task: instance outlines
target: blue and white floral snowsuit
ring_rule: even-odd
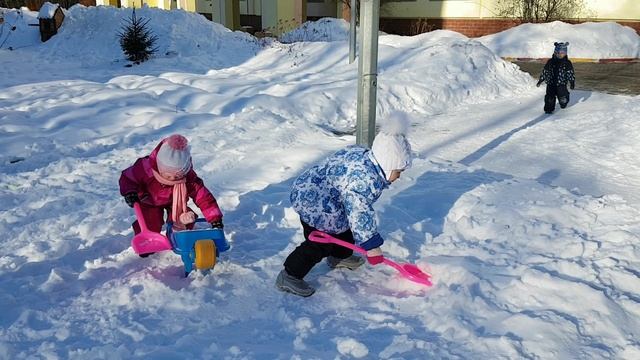
[[[351,230],[356,242],[361,244],[364,249],[369,250],[380,246],[384,241],[377,231],[377,226],[373,205],[390,183],[386,179],[385,174],[369,150],[359,146],[352,146],[337,152],[321,163],[309,169],[299,176],[294,183],[290,198],[292,204],[302,221],[319,230],[332,234],[336,234]]]

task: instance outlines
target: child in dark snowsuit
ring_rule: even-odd
[[[286,259],[283,270],[279,274],[276,281],[276,287],[281,290],[305,297],[312,295],[315,290],[303,279],[316,264],[325,258],[330,268],[347,268],[353,270],[365,263],[363,258],[353,255],[352,250],[333,244],[321,244],[310,241],[309,236],[312,231],[317,230],[330,234],[339,239],[352,243],[359,243],[367,252],[367,259],[371,264],[381,263],[383,238],[378,233],[373,205],[387,186],[400,177],[400,173],[411,165],[411,148],[405,136],[409,123],[405,114],[397,112],[392,114],[375,139],[371,150],[360,146],[352,146],[337,152],[318,164],[302,173],[294,183],[290,198],[294,209],[299,214],[305,239]]]
[[[567,50],[568,42],[556,42],[553,56],[546,63],[536,86],[540,86],[543,81],[547,83],[544,109],[545,113],[550,114],[555,110],[556,96],[561,108],[565,108],[569,102],[570,96],[567,87],[567,83],[570,83],[570,88],[574,90],[575,84],[575,73],[571,62],[567,56]]]
[[[192,165],[190,150],[187,139],[177,134],[162,140],[149,156],[138,159],[134,164],[123,171],[119,180],[120,192],[127,204],[132,208],[135,203],[139,203],[147,226],[151,231],[160,232],[165,221],[164,214],[168,212],[168,218],[173,221],[174,228],[183,229],[192,227],[197,215],[187,206],[187,202],[190,197],[202,211],[205,218],[213,227],[222,228],[222,213],[214,197],[194,171]],[[134,233],[138,234],[141,230],[136,220],[133,225]]]

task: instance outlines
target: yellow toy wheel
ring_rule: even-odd
[[[202,270],[207,269],[211,269],[215,266],[216,262],[216,248],[215,244],[213,240],[200,240],[195,243],[195,268]]]

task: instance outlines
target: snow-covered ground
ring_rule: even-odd
[[[413,166],[377,202],[386,255],[396,260],[415,263],[434,274],[435,286],[426,289],[401,279],[390,269],[366,266],[358,271],[330,271],[324,263],[317,266],[307,278],[319,291],[305,299],[278,292],[273,283],[285,257],[302,239],[299,222],[288,201],[290,184],[301,171],[324,156],[354,142],[356,64],[347,65],[347,42],[260,43],[242,34],[226,31],[190,13],[141,9],[173,35],[161,41],[172,54],[161,53],[149,62],[126,69],[118,48],[104,43],[128,12],[116,9],[75,7],[67,15],[70,20],[50,43],[11,51],[0,50],[0,224],[0,309],[0,358],[128,359],[133,358],[274,359],[374,358],[393,359],[438,358],[602,358],[635,359],[640,357],[640,197],[635,194],[640,178],[636,157],[640,134],[634,120],[640,109],[640,98],[573,91],[571,106],[550,116],[542,115],[543,90],[533,87],[534,80],[474,40],[444,30],[413,37],[383,35],[380,40],[379,116],[397,108],[408,112],[413,122],[410,138],[417,157]],[[225,230],[233,247],[210,274],[195,273],[183,279],[181,260],[171,252],[140,259],[129,247],[133,214],[118,195],[119,171],[150,151],[161,138],[178,131],[192,140],[195,168],[218,199],[225,214]],[[100,11],[109,21],[95,23]],[[101,35],[101,45],[89,41]]]
[[[554,42],[569,42],[568,54],[570,58],[601,59],[640,58],[640,35],[632,28],[612,22],[607,22],[572,24],[557,21],[549,23],[535,24],[526,23],[499,33],[476,38],[500,57],[530,58],[547,58],[552,55]]]

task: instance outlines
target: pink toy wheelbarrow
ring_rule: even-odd
[[[432,286],[431,275],[424,272],[414,264],[404,263],[398,263],[383,257],[383,263],[394,268],[405,278],[414,282],[427,286]],[[337,239],[325,233],[318,231],[313,231],[309,236],[309,240],[320,243],[333,243],[350,249],[366,256],[367,251],[360,247],[345,241]]]
[[[141,232],[133,237],[131,244],[135,253],[142,256],[163,251],[170,250],[181,256],[184,266],[186,277],[195,268],[200,270],[211,269],[215,266],[217,257],[219,253],[231,249],[225,238],[224,232],[219,228],[204,228],[180,231],[174,231],[172,222],[168,222],[166,236],[149,230],[147,226],[139,204],[134,202],[134,210],[140,226]],[[195,221],[201,223],[207,223],[205,219],[200,218]]]

